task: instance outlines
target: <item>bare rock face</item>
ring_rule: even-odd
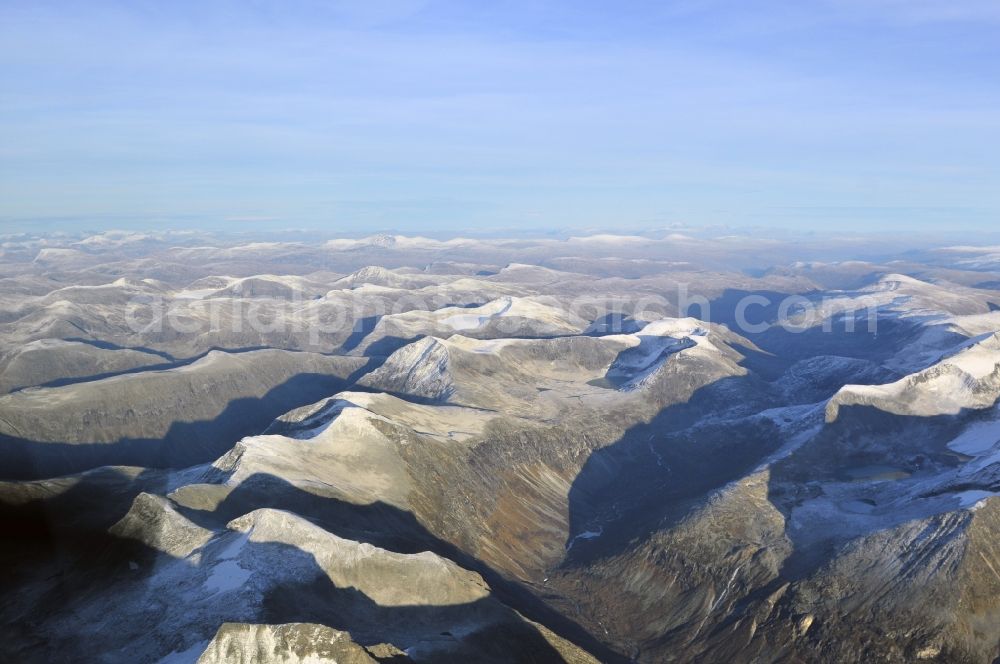
[[[118,537],[135,540],[153,549],[167,553],[172,556],[183,558],[205,544],[214,535],[211,531],[198,526],[179,514],[170,501],[165,498],[147,493],[142,493],[137,496],[125,517],[109,529],[110,533]]]
[[[197,660],[197,664],[309,664],[315,662],[336,662],[340,664],[373,664],[378,661],[362,647],[352,641],[349,634],[322,625],[298,623],[275,625],[259,625],[227,623],[222,625],[206,649]]]
[[[358,384],[368,387],[376,387],[384,391],[408,395],[416,398],[437,401],[447,400],[456,390],[450,371],[450,358],[448,348],[439,340],[428,336],[393,353],[384,364],[369,375],[361,379]]]

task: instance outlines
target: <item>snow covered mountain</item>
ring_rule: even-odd
[[[160,234],[9,240],[0,269],[0,544],[2,659],[24,663],[75,660],[110,662],[689,662],[994,662],[1000,655],[1000,303],[988,247],[910,252],[895,258],[825,254],[820,247],[758,243],[771,265],[738,265],[732,238],[699,239],[665,232],[648,237],[600,235],[562,239],[429,239],[388,235],[307,243]]]

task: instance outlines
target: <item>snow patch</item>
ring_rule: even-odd
[[[442,319],[441,323],[450,327],[456,331],[464,331],[480,329],[487,325],[491,319],[503,316],[509,312],[513,305],[512,299],[508,297],[474,309],[475,313],[456,314]]]
[[[976,456],[990,451],[1000,440],[1000,421],[976,423],[970,426],[961,434],[947,444],[948,448],[958,453],[970,456]]]
[[[954,495],[959,501],[960,506],[965,509],[970,508],[974,510],[980,508],[986,499],[996,495],[992,492],[981,490],[966,490]]]
[[[597,538],[601,536],[603,532],[603,528],[598,526],[597,530],[587,530],[575,536],[566,546],[567,553],[570,551],[577,540],[588,540]]]
[[[195,664],[201,655],[209,645],[210,641],[201,641],[184,650],[172,652],[163,658],[159,660],[158,664]]]
[[[230,592],[238,589],[244,585],[252,575],[252,571],[243,568],[237,560],[224,560],[214,566],[204,584],[206,588],[213,592]]]

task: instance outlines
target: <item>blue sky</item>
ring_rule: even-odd
[[[416,232],[472,228],[647,228],[676,224],[786,227],[807,230],[992,230],[1000,219],[1000,4],[994,0],[666,0],[661,2],[336,0],[62,2],[3,0],[0,11],[0,230],[75,225],[110,229],[151,225],[224,228],[303,227],[352,232],[388,229]]]

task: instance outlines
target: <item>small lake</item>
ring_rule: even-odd
[[[628,383],[635,377],[626,373],[610,371],[604,376],[587,381],[587,384],[593,386],[611,390],[617,390]]]
[[[586,385],[588,385],[605,389],[615,390],[618,386],[616,384],[606,377],[600,377],[587,381]]]
[[[905,470],[891,466],[878,464],[871,464],[841,469],[838,474],[848,481],[874,481],[897,480],[904,479],[910,477],[911,473]]]

